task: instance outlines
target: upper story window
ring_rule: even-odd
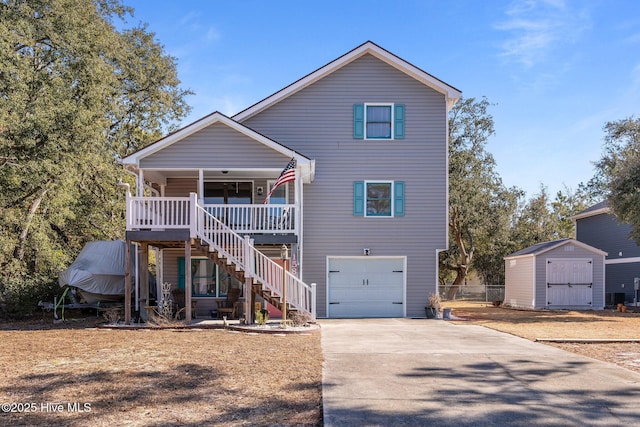
[[[354,181],[354,216],[377,217],[397,217],[404,216],[405,195],[404,188],[404,182],[400,181]]]
[[[366,205],[365,216],[392,216],[392,182],[365,182],[366,192]]]
[[[367,103],[363,104],[354,104],[353,119],[354,119],[353,132],[354,139],[370,139],[381,140],[403,139],[405,126],[405,106],[401,104],[385,103]]]

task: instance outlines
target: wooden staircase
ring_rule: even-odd
[[[209,259],[225,272],[244,284],[245,278],[245,271],[238,267],[233,262],[229,262],[227,258],[221,257],[217,251],[211,249],[207,243],[199,240],[194,240],[193,248],[195,252]],[[281,311],[283,310],[283,302],[281,297],[254,280],[251,287],[253,295],[260,297]],[[287,303],[287,312],[290,313],[299,311],[297,307]],[[246,301],[252,303],[256,298],[248,298],[245,296]]]

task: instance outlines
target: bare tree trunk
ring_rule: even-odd
[[[32,203],[30,207],[21,232],[18,241],[14,250],[14,258],[23,261],[24,260],[25,252],[26,241],[29,233],[29,229],[31,225],[36,213],[39,208],[44,197],[49,189],[47,185],[37,192],[36,196]]]
[[[457,293],[464,282],[470,265],[472,260],[474,251],[473,236],[469,232],[470,248],[471,249],[467,250],[463,239],[461,228],[452,223],[451,226],[453,226],[455,238],[460,252],[459,265],[455,267],[456,276],[452,284],[449,288],[446,295],[446,299],[450,300],[454,300]]]
[[[455,300],[456,295],[462,284],[467,274],[467,270],[466,265],[465,267],[458,269],[456,276],[453,282],[449,288],[446,295],[446,300]]]

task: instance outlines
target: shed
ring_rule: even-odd
[[[569,238],[540,243],[521,250],[505,257],[505,304],[518,308],[539,309],[585,309],[602,310],[605,305],[605,266],[604,261],[607,253],[576,240]]]

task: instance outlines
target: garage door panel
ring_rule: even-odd
[[[350,318],[373,317],[402,317],[403,313],[403,304],[394,304],[388,301],[371,301],[366,300],[360,301],[342,302],[338,304],[330,304],[330,316],[338,318]],[[366,311],[363,310],[363,304],[367,307]]]
[[[328,263],[329,271],[328,295],[329,299],[329,317],[401,317],[404,313],[403,305],[404,291],[404,258],[370,258],[330,258]]]

